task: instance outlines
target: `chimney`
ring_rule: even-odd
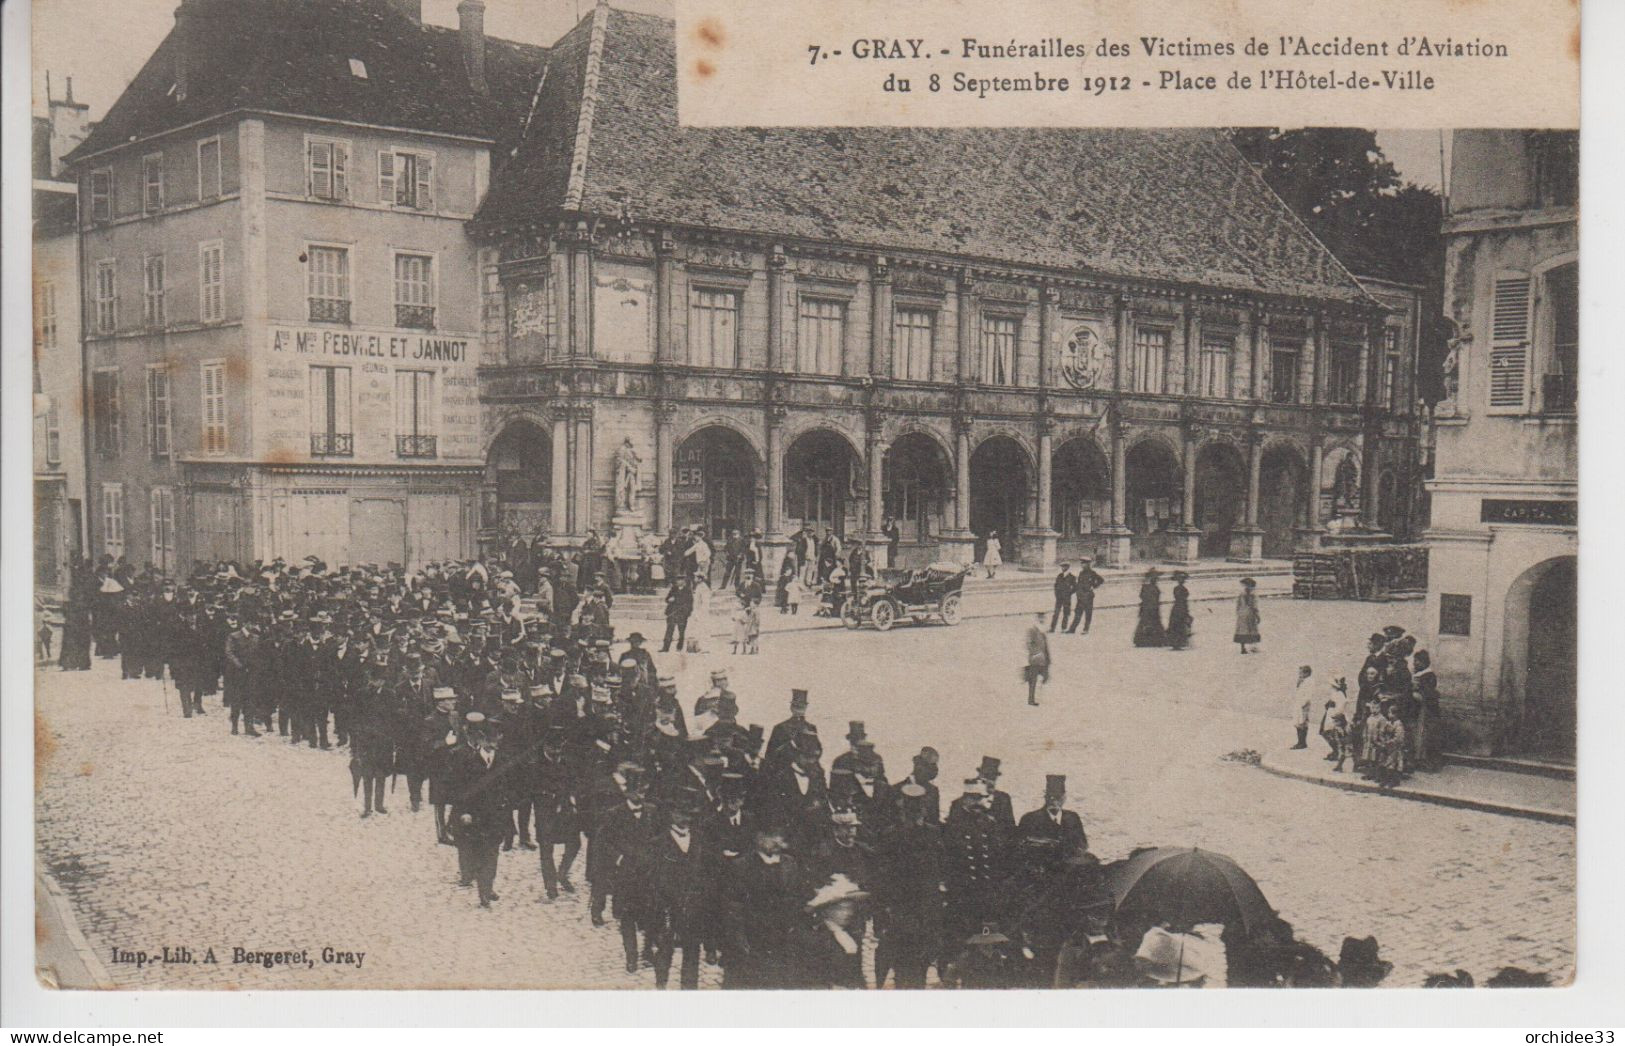
[[[484,23],[485,5],[483,0],[461,0],[457,7],[463,53],[471,87],[477,92],[483,94],[488,91],[485,71],[485,44]]]
[[[196,31],[194,24],[195,16],[192,0],[183,0],[174,12],[175,21],[174,40],[174,98],[177,102],[184,101],[188,93],[191,70],[191,40]]]
[[[422,24],[422,0],[390,0],[390,4],[416,24]]]
[[[72,89],[72,77],[66,77],[65,98],[56,100],[47,93],[50,141],[50,177],[57,177],[63,168],[62,159],[86,139],[89,132],[88,105],[74,101]]]

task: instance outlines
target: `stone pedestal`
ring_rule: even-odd
[[[1199,559],[1202,530],[1194,527],[1183,527],[1170,530],[1170,559],[1175,562],[1184,563],[1194,563]]]
[[[976,535],[968,531],[951,531],[942,535],[938,540],[939,555],[942,560],[962,565],[967,565],[975,562]]]
[[[762,578],[764,587],[771,588],[776,582],[781,564],[790,546],[790,541],[787,536],[770,534],[761,539],[760,544],[762,552]]]
[[[1114,568],[1125,568],[1131,565],[1132,557],[1132,543],[1133,533],[1131,529],[1125,526],[1109,525],[1101,530],[1105,540],[1104,545],[1105,565]]]
[[[1252,563],[1261,562],[1264,533],[1263,528],[1242,526],[1234,529],[1232,533],[1230,556],[1230,561]]]
[[[1060,536],[1058,532],[1046,527],[1030,527],[1022,529],[1021,562],[1022,567],[1037,569],[1047,569],[1055,565],[1057,558],[1057,544]]]
[[[1295,547],[1299,552],[1315,552],[1321,547],[1321,539],[1325,532],[1322,527],[1294,527]]]

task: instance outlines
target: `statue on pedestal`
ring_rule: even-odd
[[[630,439],[626,438],[615,454],[616,508],[617,514],[630,514],[634,512],[637,493],[641,485],[641,460]]]

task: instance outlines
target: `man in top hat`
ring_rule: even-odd
[[[815,733],[802,731],[785,752],[785,758],[775,760],[758,775],[756,800],[752,804],[764,817],[782,824],[789,833],[790,840],[800,848],[815,841],[824,829],[830,799],[827,781],[821,763],[822,747]]]
[[[712,908],[714,863],[707,849],[712,838],[697,825],[707,808],[695,793],[675,797],[660,828],[653,832],[646,845],[647,907],[645,915],[645,934],[653,941],[656,988],[666,988],[674,951],[681,947],[680,989],[697,990],[702,943],[707,936]]]
[[[1077,633],[1080,619],[1083,626],[1083,634],[1088,634],[1091,625],[1094,610],[1096,590],[1104,584],[1104,578],[1093,569],[1091,557],[1085,556],[1080,559],[1079,568],[1074,581],[1074,598],[1075,602],[1071,624],[1067,628],[1068,634]]]
[[[789,746],[796,736],[803,732],[809,725],[806,715],[809,704],[808,690],[794,688],[791,692],[790,716],[773,727],[768,740],[767,753],[770,757]]]
[[[755,826],[753,851],[733,861],[724,891],[724,989],[794,988],[796,980],[790,968],[789,940],[792,930],[802,917],[806,873],[788,846],[788,834],[783,824],[766,819]]]
[[[930,825],[941,825],[940,793],[934,782],[939,772],[939,755],[936,749],[926,745],[913,758],[913,769],[909,775],[894,785],[893,791],[900,795],[903,789],[911,785],[918,787],[922,791],[919,798],[923,820]]]
[[[1016,831],[1018,843],[1024,843],[1028,840],[1046,840],[1051,847],[1056,861],[1065,860],[1087,850],[1088,842],[1079,814],[1065,808],[1066,792],[1066,780],[1065,775],[1046,775],[1044,806],[1022,816]]]
[[[384,781],[395,772],[395,745],[396,739],[395,706],[389,684],[388,657],[386,651],[374,651],[359,698],[351,736],[351,764],[353,787],[359,786],[363,790],[364,808],[361,815],[364,819],[373,813],[388,814],[384,804]]]
[[[1009,794],[997,788],[997,782],[1002,773],[1000,759],[988,756],[983,756],[976,775],[987,787],[987,800],[984,804],[993,817],[1000,823],[1007,832],[1013,833],[1016,826],[1011,800]],[[950,822],[963,805],[956,803],[949,811]]]
[[[934,809],[934,800],[929,800],[924,787],[908,778],[898,788],[900,822],[881,854],[881,873],[877,890],[876,932],[879,939],[875,954],[876,988],[884,987],[888,975],[895,969],[898,988],[925,988],[926,970],[939,951],[943,927],[943,883],[945,856],[940,828],[926,820],[928,812]]]
[[[469,744],[459,749],[453,757],[452,774],[451,830],[458,850],[460,879],[476,884],[480,907],[487,908],[498,899],[494,885],[508,810],[507,780],[512,762],[501,755],[499,729],[480,712],[471,712],[464,719]]]
[[[858,746],[868,741],[865,723],[859,720],[851,720],[846,738],[850,747],[848,751],[835,757],[831,765],[831,770],[852,771],[862,758]],[[869,749],[872,753],[873,747],[871,742]]]
[[[647,785],[640,774],[628,778],[622,802],[607,812],[595,830],[588,857],[587,874],[592,887],[593,923],[602,926],[602,899],[606,894],[614,900],[611,912],[618,922],[627,972],[636,973],[640,956],[638,932],[644,929],[644,951],[652,958],[652,943],[648,930],[648,889],[651,884],[644,857],[652,820],[646,803]]]

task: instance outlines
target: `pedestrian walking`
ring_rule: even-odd
[[[1193,619],[1189,607],[1189,591],[1185,583],[1189,578],[1187,574],[1177,570],[1172,576],[1175,583],[1172,593],[1173,600],[1168,620],[1167,636],[1170,649],[1183,650],[1190,644],[1193,632]]]
[[[1167,635],[1162,622],[1160,606],[1161,592],[1159,584],[1159,573],[1155,567],[1146,570],[1140,590],[1138,619],[1133,638],[1135,647],[1162,647],[1167,645]]]
[[[1077,589],[1077,578],[1072,574],[1070,562],[1063,562],[1053,584],[1054,603],[1048,631],[1054,633],[1057,629],[1057,623],[1062,631],[1066,631],[1072,622],[1072,609],[1073,599]]]
[[[1075,577],[1075,596],[1074,609],[1071,624],[1066,631],[1076,634],[1081,620],[1083,634],[1088,634],[1092,623],[1096,590],[1104,584],[1104,578],[1092,568],[1092,557],[1085,556],[1080,559],[1079,569]]]
[[[1256,582],[1252,577],[1242,578],[1241,583],[1243,590],[1237,597],[1236,606],[1236,625],[1233,641],[1240,645],[1240,654],[1247,654],[1249,645],[1255,646],[1261,642],[1259,609],[1255,592]]]
[[[1025,660],[1022,675],[1027,685],[1027,698],[1029,706],[1038,706],[1037,693],[1039,684],[1049,682],[1050,666],[1050,653],[1043,623],[1045,614],[1037,612],[1027,630],[1025,640]]]
[[[1002,566],[1002,544],[1000,540],[998,530],[989,530],[982,559],[982,564],[986,578],[991,579],[995,577],[998,568]]]

